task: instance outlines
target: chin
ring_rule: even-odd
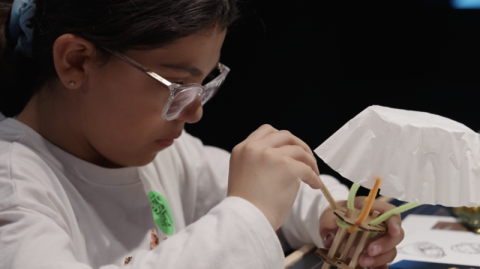
[[[155,143],[154,147],[140,152],[136,152],[129,154],[122,154],[122,156],[117,156],[117,158],[112,158],[112,163],[117,167],[135,167],[144,166],[150,164],[156,157],[159,152],[169,147],[172,143],[169,143],[170,145],[161,145],[161,143]]]
[[[144,166],[149,164],[154,160],[158,153],[158,152],[152,155],[144,156],[143,156],[130,161],[128,166]]]
[[[100,166],[113,168],[130,167],[138,167],[147,165],[152,162],[155,158],[158,152],[154,154],[148,154],[138,155],[133,158],[112,160],[109,164],[100,164]]]

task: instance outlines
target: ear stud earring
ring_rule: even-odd
[[[69,84],[70,88],[71,87],[75,86],[75,82],[74,81],[70,81]]]

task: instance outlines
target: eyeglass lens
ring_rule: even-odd
[[[223,83],[226,76],[215,76],[214,74],[214,79],[212,80],[208,78],[206,80],[208,81],[206,85],[202,87],[186,87],[176,94],[170,97],[169,101],[164,108],[164,116],[166,120],[173,120],[177,118],[182,114],[186,107],[190,105],[199,96],[202,106],[215,95],[218,90]],[[228,67],[226,72],[228,73]]]
[[[223,83],[223,80],[218,80],[220,81],[213,81],[205,86],[205,92],[202,98],[202,105],[203,105],[214,96],[220,87]]]
[[[184,90],[179,93],[169,102],[170,104],[166,113],[166,116],[167,120],[175,119],[175,118],[179,117],[185,108],[186,107],[196,99],[198,95],[201,90],[201,88],[195,87],[191,88],[188,88]]]

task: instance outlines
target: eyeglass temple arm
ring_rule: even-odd
[[[121,60],[127,63],[145,73],[160,82],[169,87],[172,83],[153,72],[149,70],[140,64],[131,59],[119,52],[105,48],[102,48],[112,54]]]
[[[219,62],[217,63],[217,67],[221,73],[215,80],[210,81],[207,85],[215,83],[216,81],[224,79],[229,72],[231,70],[228,67]]]

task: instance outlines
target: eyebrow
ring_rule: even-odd
[[[185,71],[186,71],[192,75],[195,76],[203,76],[203,72],[199,69],[197,67],[191,66],[187,64],[161,64],[162,68],[163,67],[180,70]],[[209,74],[214,70],[217,68],[219,61],[217,61],[213,68],[207,73]]]

